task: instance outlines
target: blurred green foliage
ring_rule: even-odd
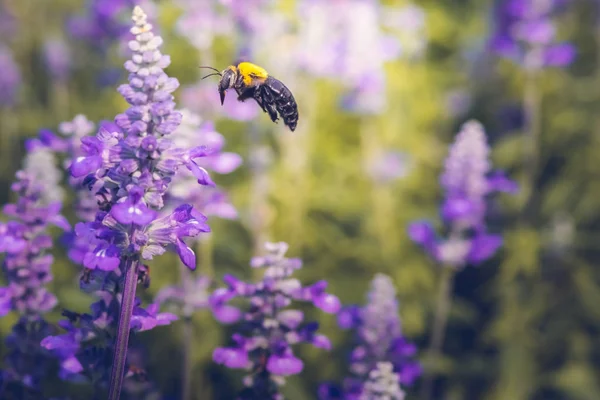
[[[431,316],[437,290],[438,268],[406,237],[407,223],[420,218],[436,219],[441,195],[438,180],[448,145],[460,124],[469,118],[480,119],[489,133],[495,167],[508,170],[511,176],[524,181],[521,113],[525,77],[519,67],[485,52],[485,40],[491,28],[490,1],[471,0],[449,1],[424,0],[417,3],[427,12],[428,49],[423,59],[415,61],[397,60],[387,64],[389,109],[381,115],[368,117],[349,114],[337,106],[342,89],[332,82],[301,76],[297,82],[301,130],[296,135],[271,124],[261,112],[254,125],[276,156],[268,171],[269,191],[258,211],[250,200],[253,176],[247,166],[216,181],[228,189],[240,213],[240,221],[212,220],[212,237],[198,245],[202,260],[199,272],[221,277],[226,272],[250,278],[248,262],[259,245],[250,219],[259,212],[267,239],[290,242],[289,254],[305,260],[299,276],[305,283],[325,278],[344,303],[364,303],[368,283],[377,271],[392,275],[398,289],[404,333],[424,350],[428,342]],[[579,48],[576,62],[567,70],[543,70],[537,84],[542,97],[541,172],[533,187],[534,199],[529,226],[518,225],[518,212],[525,199],[501,197],[491,206],[490,231],[505,233],[505,248],[491,261],[475,269],[460,271],[455,278],[454,299],[440,371],[436,399],[536,400],[600,398],[600,283],[598,242],[600,235],[599,167],[600,143],[597,1],[572,0],[558,27]],[[3,0],[15,13],[19,22],[17,34],[9,40],[25,80],[16,107],[1,111],[0,204],[12,200],[9,187],[23,155],[23,142],[42,128],[56,129],[57,124],[81,112],[94,121],[112,118],[126,106],[114,88],[100,88],[93,82],[100,69],[124,63],[114,47],[101,59],[80,42],[69,40],[76,52],[74,76],[63,86],[50,80],[40,60],[41,43],[48,34],[64,35],[65,16],[82,6],[80,0]],[[228,371],[212,363],[211,354],[215,346],[225,343],[232,329],[220,327],[206,311],[195,316],[193,391],[196,399],[230,399],[242,373]],[[317,385],[324,380],[338,380],[346,374],[350,335],[338,329],[333,316],[311,313],[334,343],[333,353],[302,348],[300,355],[306,362],[305,372],[288,382],[286,394],[290,400],[314,399]],[[149,375],[166,395],[178,396],[181,373],[180,323],[140,335],[135,342],[146,349]],[[172,29],[181,11],[165,0],[158,2],[160,30],[173,61],[167,72],[185,85],[197,81],[201,56]],[[64,249],[57,245],[52,291],[58,295],[61,307],[84,311],[91,300],[78,289],[78,269],[67,261]],[[367,163],[383,148],[406,151],[412,159],[408,176],[383,186],[372,181],[365,172]],[[247,161],[249,150],[249,124],[220,119],[216,127],[227,138],[227,150],[239,152]],[[152,286],[143,296],[148,300],[163,286],[178,281],[177,259],[167,254],[152,264]],[[212,49],[218,65],[228,65],[233,57],[234,44],[221,38]],[[450,93],[460,90],[471,97],[470,107],[462,113],[451,112]],[[13,315],[0,319],[0,336],[5,336],[15,319]],[[283,11],[295,14],[294,1],[281,1]],[[417,398],[418,387],[409,390],[409,399]],[[49,319],[58,320],[58,308]],[[391,0],[385,4],[405,4]]]

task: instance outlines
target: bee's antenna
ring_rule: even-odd
[[[216,71],[219,75],[221,74],[220,71],[213,67],[207,66],[199,66],[199,68],[212,69],[210,70]]]
[[[222,76],[223,75],[219,72],[220,73],[212,73],[205,76],[200,79],[202,80],[208,77],[218,75],[218,76]]]

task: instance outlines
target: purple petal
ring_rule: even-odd
[[[291,355],[277,356],[279,355],[271,355],[268,360],[266,368],[270,372],[276,375],[280,375],[285,376],[294,375],[300,373],[303,369],[303,362],[299,359]]]
[[[548,47],[545,53],[545,64],[549,66],[562,67],[567,66],[572,63],[575,57],[576,53],[575,47],[573,45],[566,43],[552,46]]]
[[[99,169],[102,164],[101,158],[96,156],[91,156],[89,157],[79,157],[74,160],[71,165],[69,169],[72,176],[76,178],[84,176],[89,174]]]
[[[91,269],[99,269],[105,271],[111,271],[117,268],[120,264],[119,249],[113,245],[109,245],[108,247],[100,246],[96,248],[93,252],[88,252],[84,257],[83,263],[86,268]]]
[[[470,251],[468,257],[469,262],[473,264],[477,264],[482,262],[492,257],[501,246],[503,242],[501,235],[492,235],[482,234],[473,238]]]
[[[227,305],[222,305],[220,306],[212,307],[212,311],[214,316],[216,320],[224,324],[229,324],[237,322],[242,316],[242,312],[237,308],[233,306]]]
[[[359,316],[360,312],[360,308],[357,306],[349,306],[344,308],[338,313],[337,317],[338,325],[343,329],[349,329],[357,327],[360,322]]]
[[[467,217],[471,215],[476,211],[476,207],[473,202],[465,198],[459,197],[454,198],[447,198],[442,207],[442,217],[447,221],[453,221]]]
[[[332,347],[331,342],[326,336],[321,334],[318,334],[313,337],[312,342],[312,343],[315,347],[320,348],[327,350],[331,350]]]
[[[313,303],[316,307],[321,309],[327,313],[335,313],[341,308],[341,302],[335,295],[325,293],[320,296],[314,299]]]
[[[506,177],[506,175],[501,171],[497,171],[487,179],[488,187],[488,192],[498,191],[507,193],[516,194],[519,190],[518,184],[514,181]]]
[[[181,239],[177,239],[176,244],[177,253],[184,264],[191,270],[196,270],[196,257],[194,251],[184,243]]]
[[[216,172],[220,174],[227,174],[232,172],[236,169],[241,165],[243,160],[241,156],[235,153],[226,152],[219,155],[211,160],[210,168]]]
[[[240,369],[245,368],[249,365],[249,361],[247,352],[243,349],[223,348],[216,348],[213,352],[213,359],[216,363],[224,365],[229,368],[236,369]]]
[[[135,203],[129,200],[114,205],[111,209],[110,213],[120,224],[128,225],[133,223],[139,226],[143,226],[147,225],[155,219],[157,214],[154,210],[149,209],[142,201]]]
[[[77,359],[75,356],[72,356],[67,358],[61,362],[61,369],[69,372],[75,374],[79,373],[83,371],[83,368],[81,364]]]
[[[187,167],[197,179],[199,184],[213,187],[217,185],[213,182],[208,173],[204,168],[198,166],[195,162],[192,161],[186,164]]]

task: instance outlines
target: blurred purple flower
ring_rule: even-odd
[[[18,66],[15,61],[11,50],[0,42],[0,70],[3,72],[0,75],[0,107],[9,107],[15,104],[17,95],[21,84],[21,74]]]
[[[442,264],[455,267],[461,267],[467,264],[478,264],[492,257],[502,244],[501,236],[486,233],[485,221],[487,196],[496,192],[517,193],[518,185],[508,178],[500,171],[491,172],[491,164],[489,160],[489,148],[483,126],[478,122],[472,120],[465,123],[458,134],[445,162],[445,169],[440,179],[441,186],[445,189],[445,199],[441,207],[441,215],[444,222],[449,226],[450,234],[446,240],[438,239],[433,227],[428,222],[418,221],[411,224],[408,229],[410,238],[425,249],[427,253]]]
[[[2,377],[5,382],[20,382],[34,390],[38,390],[42,379],[47,377],[52,366],[52,361],[38,343],[51,332],[51,328],[44,320],[42,315],[52,310],[57,304],[57,298],[47,290],[46,285],[52,280],[51,267],[53,258],[49,251],[53,244],[48,231],[51,225],[55,225],[64,230],[70,229],[68,222],[60,213],[63,192],[59,187],[61,176],[55,164],[55,159],[50,151],[39,146],[29,151],[25,159],[24,167],[16,173],[17,179],[10,188],[17,194],[16,203],[5,205],[4,212],[9,219],[6,223],[0,221],[0,253],[5,253],[2,265],[2,270],[7,287],[0,287],[0,318],[13,310],[21,316],[6,339],[8,352]]]
[[[409,155],[403,152],[390,150],[385,152],[374,159],[368,167],[368,172],[372,179],[376,182],[384,184],[389,183],[397,179],[401,179],[407,175],[410,168],[410,162]]]
[[[331,345],[326,337],[317,333],[318,323],[302,324],[305,315],[299,310],[285,309],[294,300],[307,301],[328,313],[336,313],[340,307],[339,300],[334,296],[325,292],[327,282],[320,281],[311,286],[305,287],[296,279],[291,277],[295,270],[301,268],[302,262],[298,259],[289,259],[284,256],[289,246],[284,243],[267,243],[267,256],[252,258],[251,268],[264,268],[264,276],[261,282],[254,284],[243,282],[230,275],[223,277],[228,288],[216,290],[210,297],[209,301],[218,319],[218,314],[224,310],[231,314],[230,309],[225,309],[226,303],[237,297],[248,299],[250,306],[242,317],[243,322],[240,329],[248,335],[234,334],[232,338],[234,343],[233,347],[217,348],[213,353],[213,360],[230,368],[251,370],[252,374],[243,379],[246,388],[241,394],[240,398],[281,398],[278,387],[283,384],[281,377],[298,374],[303,370],[303,362],[294,355],[291,346],[298,343],[311,343],[317,348],[330,349]]]
[[[419,364],[411,359],[416,353],[416,346],[406,340],[402,334],[396,294],[391,278],[383,274],[377,274],[372,281],[367,304],[363,307],[352,306],[346,307],[338,314],[338,322],[341,328],[355,330],[357,343],[350,357],[350,370],[354,376],[344,381],[344,389],[347,395],[364,392],[362,386],[367,382],[372,371],[376,370],[379,362],[390,362],[402,385],[412,385],[422,372]]]
[[[217,88],[215,83],[203,81],[192,85],[188,86],[182,90],[182,104],[187,108],[199,114],[206,116],[217,116],[224,112],[227,117],[233,120],[240,121],[247,121],[251,120],[258,115],[259,109],[258,105],[248,102],[240,102],[233,96],[226,96],[222,109],[219,103],[219,97]]]
[[[575,47],[568,43],[556,43],[556,28],[552,19],[555,13],[559,12],[565,2],[558,0],[498,0],[494,9],[495,29],[490,40],[491,49],[504,57],[511,59],[529,69],[537,69],[550,66],[559,67],[567,66],[572,63],[576,54]]]
[[[86,4],[86,11],[81,15],[75,16],[70,19],[67,24],[68,31],[75,37],[91,42],[100,46],[108,40],[115,40],[120,38],[127,34],[129,27],[127,19],[127,14],[136,3],[134,0],[88,0]]]
[[[381,112],[386,108],[385,93],[386,83],[384,69],[385,62],[400,56],[400,45],[398,39],[383,33],[381,23],[384,15],[389,11],[374,1],[354,0],[339,0],[333,1],[315,0],[301,2],[300,14],[302,17],[300,21],[298,61],[300,69],[314,75],[337,79],[347,88],[348,92],[342,99],[341,106],[353,112],[372,114]]]
[[[405,396],[404,391],[400,388],[398,376],[393,370],[393,365],[388,362],[379,362],[376,367],[369,374],[369,379],[365,382],[363,390],[358,400],[404,400]]]
[[[55,160],[51,152],[37,147],[26,156],[24,168],[16,173],[17,181],[10,187],[18,196],[17,203],[4,205],[4,212],[11,220],[6,223],[0,223],[0,252],[6,253],[2,267],[8,286],[0,289],[0,316],[5,315],[12,309],[22,315],[37,315],[51,310],[56,304],[56,298],[44,287],[52,279],[50,268],[53,261],[52,255],[46,253],[52,246],[52,239],[47,232],[51,224],[66,230],[70,229],[68,222],[60,213],[63,192],[59,185],[61,176],[54,164]]]
[[[51,38],[44,41],[43,54],[45,63],[52,79],[58,81],[66,81],[70,75],[72,62],[71,57],[71,51],[67,44],[64,40],[56,38]]]

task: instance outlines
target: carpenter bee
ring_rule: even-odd
[[[226,91],[231,88],[235,89],[238,95],[237,101],[244,101],[250,98],[255,100],[265,113],[268,113],[272,121],[276,123],[280,116],[284,123],[291,131],[295,130],[298,120],[298,111],[297,104],[290,90],[279,80],[268,74],[266,70],[256,65],[249,62],[242,62],[237,65],[231,65],[221,72],[212,67],[203,66],[199,68],[206,68],[217,71],[202,78],[217,75],[221,77],[218,87],[222,106],[223,105]]]

